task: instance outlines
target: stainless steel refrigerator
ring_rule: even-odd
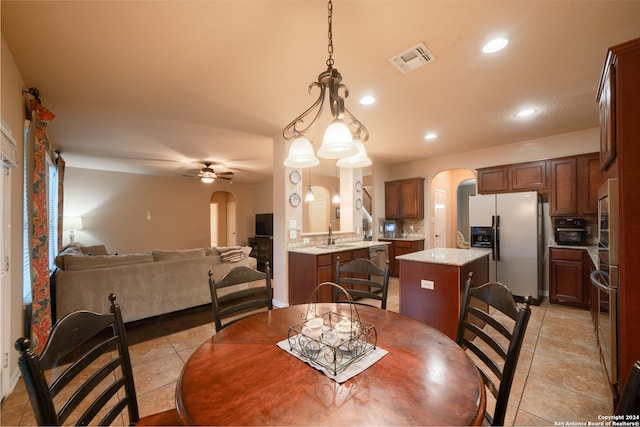
[[[517,299],[530,295],[538,305],[541,299],[543,279],[542,270],[542,206],[539,194],[535,191],[486,195],[469,196],[469,217],[471,246],[477,248],[486,248],[491,251],[490,260],[490,280],[502,283],[508,287]]]

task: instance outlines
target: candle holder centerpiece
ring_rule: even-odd
[[[317,286],[312,293],[305,313],[303,313],[301,322],[289,328],[288,339],[290,350],[309,362],[317,364],[326,369],[334,376],[376,348],[377,342],[377,333],[374,325],[362,321],[351,296],[343,287],[331,282],[324,282]],[[317,307],[319,289],[326,286],[335,287],[346,296],[348,308],[338,313],[331,311],[318,314]]]

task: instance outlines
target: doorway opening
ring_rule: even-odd
[[[431,225],[432,229],[430,234],[433,239],[432,247],[440,247],[457,248],[464,247],[465,236],[464,232],[468,233],[468,226],[463,225],[468,222],[468,203],[461,202],[458,193],[459,186],[466,181],[468,186],[473,181],[473,188],[475,192],[475,175],[473,171],[463,168],[440,171],[431,179],[430,198]],[[459,233],[464,237],[459,245]],[[436,230],[436,221],[438,225]]]
[[[210,202],[210,241],[211,247],[237,246],[236,221],[236,198],[234,194],[224,191],[216,191],[211,195]]]

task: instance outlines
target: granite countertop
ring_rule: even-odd
[[[411,261],[435,264],[439,264],[457,266],[462,266],[484,256],[488,256],[491,252],[490,250],[476,248],[472,249],[440,248],[435,248],[397,256],[396,259],[404,261]]]
[[[408,235],[405,237],[389,238],[383,237],[379,237],[380,241],[416,241],[425,240],[425,236],[415,235]]]
[[[354,241],[350,242],[338,242],[334,245],[324,245],[300,247],[292,247],[288,248],[288,252],[293,252],[314,255],[320,255],[358,249],[378,247],[391,245],[389,242],[375,241]]]
[[[557,248],[570,249],[582,250],[586,250],[591,259],[595,267],[598,268],[599,264],[598,251],[598,246],[596,245],[583,246],[561,245],[554,243],[549,243],[549,247]]]

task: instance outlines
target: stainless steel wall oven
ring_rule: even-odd
[[[618,322],[617,309],[619,277],[619,247],[618,243],[619,231],[618,223],[619,219],[618,179],[609,179],[599,190],[598,210],[599,240],[598,248],[599,270],[594,271],[591,275],[592,284],[597,288],[597,308],[596,312],[597,319],[598,341],[607,372],[612,384],[618,384]]]

